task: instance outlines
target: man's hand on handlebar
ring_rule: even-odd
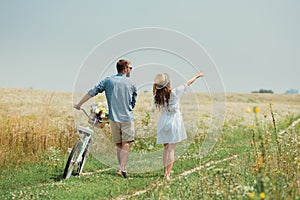
[[[78,110],[80,110],[80,108],[81,106],[77,104],[76,103],[73,107]]]

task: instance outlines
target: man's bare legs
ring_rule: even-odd
[[[119,143],[115,144],[117,145],[117,156],[120,167],[122,171],[125,171],[126,169],[126,165],[129,157],[130,149],[130,142],[121,142],[123,143]]]
[[[117,157],[120,168],[121,167],[120,162],[121,164],[120,154],[122,147],[122,143],[118,143],[116,144],[117,148]]]
[[[174,160],[174,155],[176,144],[164,144],[163,160],[164,168],[164,177],[168,180],[170,180],[170,174],[173,166]]]

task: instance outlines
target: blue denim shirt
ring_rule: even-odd
[[[93,97],[102,92],[105,91],[105,93],[108,105],[109,113],[109,119],[116,122],[130,122],[134,120],[133,113],[133,109],[136,103],[137,91],[135,84],[128,78],[122,74],[118,74],[111,76],[104,79],[97,85],[92,89],[88,91],[88,94]]]

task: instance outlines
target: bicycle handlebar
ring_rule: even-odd
[[[85,109],[81,108],[79,109],[82,110],[84,113],[90,120],[94,121],[96,119],[91,118],[88,114]],[[107,122],[107,120],[101,120],[97,119],[97,122],[103,123],[101,122]]]
[[[81,108],[79,109],[82,110],[87,117],[91,120],[93,120],[87,113],[85,109]]]

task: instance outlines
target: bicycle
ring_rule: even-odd
[[[103,128],[105,124],[105,123],[109,122],[107,120],[107,113],[105,107],[98,103],[99,104],[93,104],[91,107],[91,112],[90,116],[83,108],[79,109],[84,112],[84,114],[88,117],[88,121],[90,125],[89,127],[77,126],[77,130],[79,134],[83,134],[83,137],[75,143],[75,144],[71,151],[66,164],[63,175],[63,178],[66,179],[70,178],[71,175],[80,175],[82,172],[92,141],[92,139],[94,132],[94,127]]]

